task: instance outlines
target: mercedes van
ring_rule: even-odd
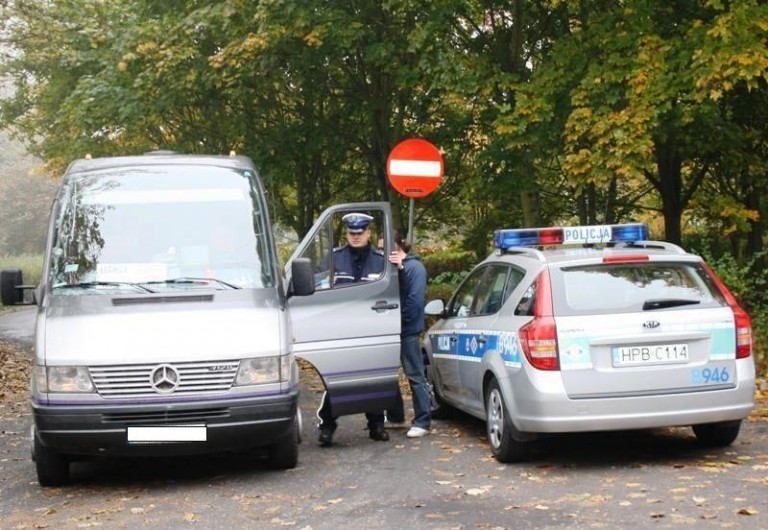
[[[253,163],[247,157],[162,154],[77,160],[68,167],[53,205],[42,279],[30,296],[37,308],[31,402],[33,412],[32,451],[40,485],[50,486],[68,483],[72,460],[95,457],[191,455],[265,448],[270,467],[289,468],[296,466],[302,425],[299,403],[299,374],[294,356],[302,356],[318,370],[338,415],[386,407],[396,395],[399,360],[399,327],[397,275],[390,266],[374,281],[338,288],[314,288],[318,264],[332,251],[341,214],[362,209],[375,215],[381,232],[391,246],[391,217],[388,203],[361,203],[336,206],[324,212],[283,271],[279,264],[265,193]],[[26,287],[18,270],[2,271],[2,300],[4,304],[24,303]]]

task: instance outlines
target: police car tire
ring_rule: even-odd
[[[487,433],[492,452],[497,461],[504,463],[509,463],[523,461],[529,454],[529,443],[515,440],[514,435],[516,430],[512,422],[497,380],[492,378],[486,393],[486,419]]]
[[[300,430],[298,416],[294,416],[289,432],[277,442],[268,447],[268,465],[273,469],[292,469],[296,467],[298,463],[298,458],[300,435]]]
[[[65,485],[69,482],[70,475],[69,471],[70,463],[66,456],[54,452],[42,444],[37,436],[38,435],[34,435],[33,457],[35,462],[37,475],[40,486],[45,487],[53,487]]]
[[[0,271],[0,300],[3,305],[14,305],[20,303],[23,295],[21,291],[15,287],[22,284],[22,271],[17,268],[8,268]]]
[[[732,421],[708,424],[693,425],[693,430],[696,436],[698,443],[706,447],[725,447],[731,445],[738,435],[741,427],[741,420]]]

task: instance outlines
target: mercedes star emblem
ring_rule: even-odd
[[[153,389],[159,393],[170,393],[176,390],[179,385],[180,379],[178,371],[172,366],[168,364],[162,364],[153,369],[150,376],[150,382]]]

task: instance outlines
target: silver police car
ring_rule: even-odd
[[[752,410],[755,376],[750,318],[703,259],[667,242],[649,241],[646,224],[634,224],[510,230],[499,230],[493,235],[496,252],[471,271],[446,303],[436,299],[427,304],[427,314],[440,317],[426,334],[424,342],[436,416],[453,407],[485,420],[493,455],[502,463],[525,459],[539,434],[691,426],[700,444],[726,447],[737,438],[742,421]]]

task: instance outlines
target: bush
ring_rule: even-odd
[[[740,263],[730,254],[725,254],[719,257],[712,257],[706,249],[701,252],[702,256],[726,285],[745,311],[750,315],[753,335],[753,347],[758,373],[765,374],[768,370],[768,277],[762,272],[760,263],[764,256],[758,254],[746,263]]]
[[[462,251],[443,250],[439,251],[432,251],[421,256],[422,262],[427,270],[430,282],[445,283],[455,282],[458,276],[461,276],[471,269],[476,263],[476,259],[472,253],[468,251]]]
[[[447,251],[443,250],[430,252],[421,257],[428,273],[429,280],[427,300],[441,298],[446,301],[453,291],[468,273],[476,263],[476,259],[472,253],[467,251]]]

